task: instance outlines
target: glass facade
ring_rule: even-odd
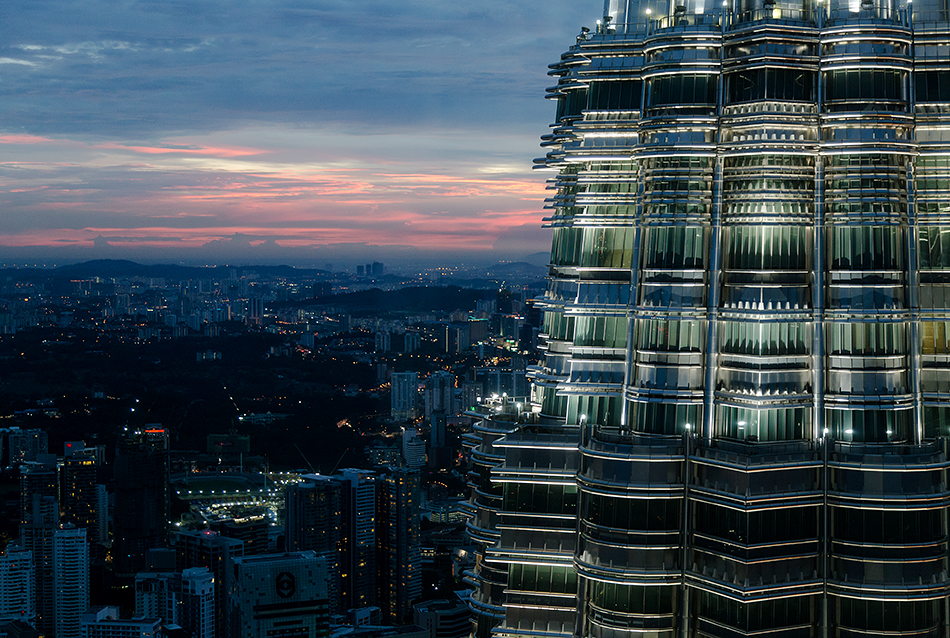
[[[486,403],[471,436],[474,494],[470,534],[479,546],[479,565],[470,576],[478,636],[568,638],[788,636],[950,636],[950,567],[948,561],[950,378],[950,4],[936,0],[606,0],[603,18],[550,67],[556,116],[535,167],[552,171],[546,221],[553,231],[549,284],[544,297],[544,358],[530,373],[533,394],[521,408]]]

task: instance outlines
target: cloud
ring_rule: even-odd
[[[5,154],[0,166],[0,246],[48,246],[68,243],[105,250],[144,250],[149,246],[250,249],[265,241],[273,252],[365,242],[380,246],[475,252],[495,249],[519,251],[518,241],[538,242],[545,176],[530,171],[531,158],[539,155],[538,140],[553,117],[553,106],[543,99],[547,67],[572,41],[580,24],[599,14],[599,4],[554,0],[544,3],[514,3],[504,0],[445,3],[432,0],[361,0],[357,4],[325,0],[142,0],[131,2],[48,0],[18,5],[0,19],[0,142]]]
[[[475,3],[439,3],[429,0],[365,0],[357,4],[295,0],[205,0],[199,3],[171,2],[112,3],[100,0],[81,2],[55,1],[25,4],[5,13],[0,32],[0,59],[23,69],[0,83],[0,122],[38,134],[81,132],[119,137],[135,134],[234,128],[235,123],[275,121],[303,123],[330,121],[376,129],[383,127],[461,126],[472,131],[484,125],[508,127],[507,121],[533,119],[548,111],[540,97],[549,81],[544,68],[567,46],[581,19],[596,15],[598,7],[581,7],[569,0],[552,0],[542,5],[485,0]]]

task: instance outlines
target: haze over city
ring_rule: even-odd
[[[96,258],[124,258],[143,262],[341,264],[379,258],[390,262],[517,259],[549,248],[549,233],[540,227],[546,174],[531,171],[531,158],[543,155],[537,141],[553,117],[553,105],[540,98],[552,81],[543,71],[600,8],[599,3],[507,3],[497,0],[463,3],[367,1],[355,4],[285,0],[264,3],[223,1],[202,2],[74,3],[8,3],[0,21],[0,149],[0,263],[54,265]]]

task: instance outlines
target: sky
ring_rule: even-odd
[[[123,258],[148,263],[286,263],[343,269],[370,260],[397,262],[507,260],[550,250],[550,230],[542,228],[545,182],[553,174],[530,169],[554,115],[554,103],[544,99],[544,89],[556,83],[547,69],[602,12],[601,0],[472,0],[466,3],[419,0],[14,0],[0,3],[0,265],[69,263],[94,258]]]

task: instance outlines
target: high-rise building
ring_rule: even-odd
[[[553,170],[551,279],[542,301],[545,348],[541,365],[531,369],[534,411],[500,439],[484,436],[477,447],[497,510],[473,518],[474,535],[487,531],[473,608],[497,636],[823,636],[942,635],[948,631],[947,438],[950,425],[950,204],[947,199],[950,170],[950,9],[935,0],[730,0],[726,2],[606,0],[603,18],[551,66],[557,115],[538,167]],[[486,410],[482,431],[505,431]],[[506,582],[503,593],[487,582],[501,573]]]
[[[86,449],[82,442],[67,442],[63,464],[63,492],[62,509],[65,521],[86,529],[90,543],[98,542],[100,535],[99,531],[100,515],[100,495],[97,474],[97,463],[94,449]]]
[[[426,444],[416,427],[404,428],[402,434],[402,457],[407,467],[417,469],[425,465],[426,461]]]
[[[53,574],[53,537],[59,526],[59,511],[56,499],[51,496],[45,496],[35,493],[32,498],[28,515],[25,522],[21,522],[19,546],[32,554],[34,574],[34,597],[36,612],[35,626],[41,633],[50,634],[54,633],[55,605],[55,594]]]
[[[343,517],[347,524],[348,538],[343,547],[343,555],[340,560],[341,571],[342,603],[348,609],[356,609],[376,605],[376,528],[377,524],[376,499],[377,486],[375,473],[360,469],[345,468],[339,471],[339,475],[349,484],[349,498],[345,500]]]
[[[34,624],[36,615],[35,593],[35,575],[31,551],[25,550],[11,544],[0,554],[0,625],[16,620],[30,624]]]
[[[387,468],[386,472],[377,478],[376,520],[377,564],[377,599],[384,623],[396,625],[405,624],[411,620],[412,604],[422,593],[420,539],[421,484],[419,471],[405,468]]]
[[[48,454],[48,436],[46,431],[38,429],[29,429],[25,430],[15,427],[10,429],[7,438],[9,450],[9,460],[11,467],[24,463],[37,461],[39,455]]]
[[[120,576],[131,577],[145,567],[145,557],[148,550],[167,546],[168,479],[169,465],[167,432],[161,428],[151,427],[143,431],[129,433],[117,443],[114,466],[115,478],[115,504],[113,546],[112,550],[114,570]]]
[[[242,541],[226,537],[212,531],[190,531],[178,533],[175,540],[176,558],[176,570],[183,572],[189,568],[204,567],[210,570],[214,578],[215,613],[214,624],[215,638],[225,638],[229,636],[227,608],[227,595],[232,575],[233,559],[244,555],[244,545]]]
[[[413,624],[428,630],[430,638],[465,638],[471,634],[471,615],[468,607],[461,601],[457,599],[452,600],[436,599],[414,605],[413,612]]]
[[[416,418],[416,404],[418,392],[418,372],[392,372],[391,377],[391,417],[396,420],[409,420]]]
[[[25,462],[19,465],[19,490],[21,523],[26,523],[31,517],[33,498],[35,494],[54,499],[58,504],[59,496],[59,485],[56,460],[55,454],[39,454],[36,461]]]
[[[54,531],[52,541],[52,561],[54,601],[54,628],[53,633],[56,638],[79,638],[82,634],[81,620],[89,605],[90,600],[89,579],[89,549],[86,537],[86,530],[68,524],[60,527]]]
[[[450,372],[442,370],[431,374],[425,379],[425,389],[424,393],[425,405],[425,419],[429,418],[433,412],[440,411],[449,416],[453,416],[458,412],[455,394],[455,375]]]
[[[263,636],[284,636],[298,638],[321,638],[329,635],[329,618],[325,566],[323,560],[312,551],[235,558],[228,597],[232,627],[231,638],[257,638]]]
[[[90,610],[81,616],[81,638],[151,638],[162,635],[163,619],[155,617],[148,618],[139,616],[125,619],[120,618],[118,607],[107,606]]]
[[[287,549],[291,551],[313,551],[324,558],[326,563],[330,612],[334,614],[344,612],[341,580],[345,573],[348,578],[352,572],[341,565],[345,546],[352,539],[345,513],[349,508],[347,502],[350,497],[350,487],[348,482],[339,477],[332,477],[315,474],[302,476],[302,482],[289,485],[285,491],[286,513],[285,528]]]
[[[213,574],[207,567],[184,569],[181,574],[181,582],[180,603],[178,607],[178,616],[174,621],[185,629],[193,638],[215,638],[215,589],[216,585]]]

